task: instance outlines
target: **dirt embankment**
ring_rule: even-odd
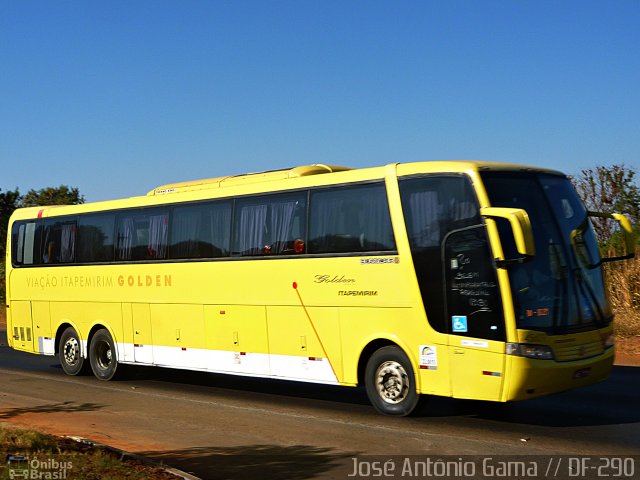
[[[616,365],[640,366],[640,336],[635,336],[626,338],[616,339]]]

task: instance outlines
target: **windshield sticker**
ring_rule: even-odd
[[[538,317],[547,316],[551,313],[550,312],[549,308],[539,308],[535,309],[527,309],[526,312],[527,317]]]
[[[459,315],[455,316],[452,316],[452,331],[455,332],[461,332],[463,333],[468,331],[467,324],[467,316]]]
[[[419,345],[420,361],[420,369],[437,370],[437,353],[436,346],[430,345]]]

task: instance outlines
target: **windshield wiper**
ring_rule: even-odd
[[[591,263],[591,256],[586,242],[584,239],[584,234],[588,227],[588,215],[585,216],[584,220],[574,229],[570,232],[570,242],[574,252],[579,262],[584,265],[587,269],[591,270],[598,267],[602,264],[602,260],[595,263]]]
[[[555,281],[554,302],[552,323],[554,330],[561,328],[560,321],[567,314],[568,306],[566,303],[566,299],[568,291],[567,282],[567,266],[563,264],[561,251],[559,245],[550,239],[548,247],[549,251],[550,270]]]
[[[599,303],[592,286],[588,283],[583,271],[579,267],[574,270],[574,275],[577,285],[581,291],[580,295],[590,302],[591,309],[596,318],[593,320],[597,324],[601,324],[606,323],[605,317],[602,306]],[[582,317],[582,310],[581,312],[580,311]]]

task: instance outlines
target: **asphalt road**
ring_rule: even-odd
[[[436,456],[563,455],[640,455],[640,367],[615,367],[612,377],[604,383],[550,397],[511,404],[499,404],[430,397],[416,418],[394,418],[378,415],[368,403],[364,390],[151,368],[132,369],[129,379],[102,383],[92,376],[67,377],[55,358],[16,352],[6,347],[4,332],[0,332],[0,421],[41,428],[58,434],[77,435],[150,457],[204,478],[267,478],[271,479],[346,478],[354,469],[354,458],[401,461],[408,456],[418,459]]]

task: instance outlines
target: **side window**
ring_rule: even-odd
[[[22,222],[20,223],[14,223],[12,230],[12,260],[15,265],[30,265],[34,264],[34,252],[35,242],[36,222]]]
[[[107,262],[113,261],[114,257],[114,238],[115,214],[99,214],[97,215],[84,215],[79,217],[78,222],[78,237],[77,260],[80,263]]]
[[[167,210],[158,208],[134,210],[125,211],[118,217],[116,244],[116,261],[144,261],[165,259],[167,255],[169,216]]]
[[[312,191],[310,201],[310,224],[308,253],[343,253],[393,251],[396,249],[384,183],[374,185],[358,185]]]
[[[71,263],[75,261],[77,224],[76,220],[66,220],[58,221],[53,219],[45,221],[42,236],[40,260],[42,264],[60,264]]]
[[[467,179],[461,176],[450,177],[449,176],[435,176],[413,178],[400,181],[402,202],[411,248],[416,249],[439,247],[444,237],[448,232],[476,224],[482,223],[474,193],[472,187]]]
[[[435,330],[445,333],[449,331],[449,322],[446,317],[446,293],[443,258],[443,241],[449,232],[482,223],[473,189],[467,177],[462,175],[432,175],[400,179],[399,183],[404,216],[417,278],[429,322]]]
[[[306,203],[306,193],[286,193],[243,198],[236,200],[234,220],[233,254],[241,256],[284,255],[304,253],[305,247],[304,242]]]
[[[194,204],[174,207],[173,211],[170,246],[170,258],[176,259],[218,258],[228,256],[230,252],[231,210],[231,203],[225,202],[217,202],[208,204]]]

